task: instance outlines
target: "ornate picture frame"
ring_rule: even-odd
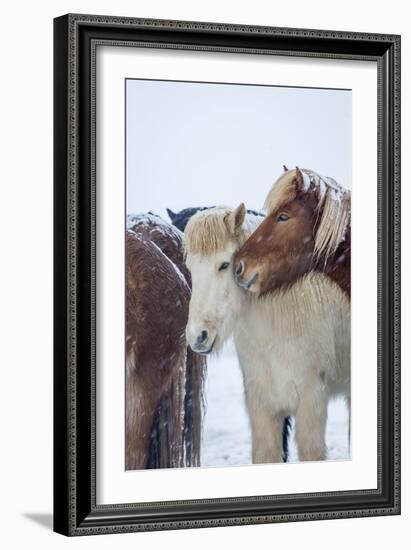
[[[54,530],[67,536],[297,521],[400,514],[400,36],[283,28],[70,14],[54,19],[54,320]],[[97,77],[96,50],[102,43],[114,47],[176,49],[194,52],[202,51],[342,60],[371,61],[377,63],[378,133],[378,191],[378,346],[377,433],[378,447],[377,488],[324,492],[145,502],[127,503],[98,504],[96,500],[96,322],[98,311],[96,304],[96,244],[99,237],[96,228],[96,84]]]

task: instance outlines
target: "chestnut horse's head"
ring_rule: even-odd
[[[234,262],[234,271],[237,284],[246,289],[261,295],[288,287],[311,270],[324,268],[329,257],[333,256],[349,229],[350,221],[350,193],[342,188],[331,178],[322,177],[310,170],[286,170],[275,183],[266,198],[265,205],[267,212],[266,218],[235,255]]]

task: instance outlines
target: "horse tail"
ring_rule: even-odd
[[[289,456],[289,440],[291,432],[292,424],[292,420],[290,416],[289,416],[284,417],[282,432],[282,435],[283,461],[287,463]]]
[[[185,466],[200,466],[200,461],[203,419],[204,409],[204,385],[206,369],[206,358],[194,352],[188,346],[187,351],[187,364],[185,386],[183,439],[185,452]]]
[[[184,440],[183,436],[184,428],[184,417],[186,365],[186,353],[181,353],[179,358],[178,374],[171,383],[169,388],[162,396],[154,418],[151,430],[148,457],[146,468],[174,468],[184,466]]]
[[[167,406],[167,399],[163,396],[160,405],[155,414],[151,430],[146,468],[151,469],[159,468],[164,453],[160,450],[164,448],[167,449],[167,445],[164,446],[164,439],[168,434],[162,428],[164,425],[164,410]]]

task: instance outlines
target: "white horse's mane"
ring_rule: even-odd
[[[237,244],[239,248],[263,220],[262,216],[246,213],[244,221],[238,231],[233,231],[228,219],[236,212],[233,208],[226,206],[217,206],[196,213],[189,221],[185,229],[184,238],[185,254],[189,254],[198,253],[203,255],[207,255],[219,251],[224,250],[229,242],[233,242]]]

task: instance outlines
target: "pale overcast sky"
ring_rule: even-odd
[[[334,177],[343,186],[351,188],[351,91],[297,88],[135,80],[127,80],[126,88],[127,156],[127,213],[153,211],[168,219],[165,210],[166,206],[175,211],[192,206],[207,206],[221,204],[236,206],[243,201],[248,208],[260,209],[274,180],[281,174],[283,163],[290,168],[297,166],[313,169],[323,175]]]

